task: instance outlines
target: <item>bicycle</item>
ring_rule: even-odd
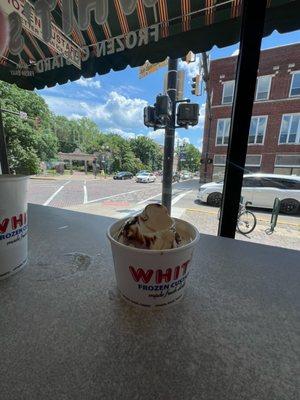
[[[252,204],[252,202],[247,201],[244,206],[244,203],[240,203],[237,222],[236,230],[240,233],[245,235],[250,233],[255,229],[257,222],[257,220],[255,214],[247,209],[247,206]],[[218,215],[218,219],[220,219],[220,213],[221,209],[219,209]]]

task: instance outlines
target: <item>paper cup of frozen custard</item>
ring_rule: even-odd
[[[110,241],[112,250],[117,286],[123,298],[136,306],[140,306],[150,308],[162,308],[170,305],[178,301],[182,298],[192,262],[193,254],[196,245],[199,239],[199,234],[196,228],[187,222],[174,218],[176,225],[176,229],[184,231],[192,240],[187,244],[177,248],[165,250],[152,250],[136,248],[122,244],[115,239],[117,233],[124,224],[125,220],[120,220],[109,227],[107,234]]]
[[[27,189],[28,177],[17,175],[0,175],[0,280],[6,278],[22,269],[27,264],[27,232],[28,228],[27,223]]]

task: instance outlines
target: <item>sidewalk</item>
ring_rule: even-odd
[[[243,235],[239,233],[236,234],[236,239],[246,241],[291,249],[300,250],[300,225],[295,223],[290,223],[279,216],[278,223],[273,234],[268,236],[265,232],[270,225],[269,220],[258,217],[257,220],[257,225],[253,232],[248,235]],[[218,222],[217,215],[212,215],[212,213],[195,212],[195,211],[186,210],[182,215],[181,218],[191,223],[197,227],[200,233],[210,234],[216,236],[218,229]]]
[[[106,177],[98,175],[95,179],[93,174],[89,174],[74,172],[74,174],[72,175],[68,173],[66,174],[61,175],[57,174],[53,175],[52,174],[42,175],[32,175],[31,174],[30,179],[43,180],[53,180],[57,181],[66,180],[73,180],[71,181],[78,180],[82,181],[84,180],[89,181],[93,181],[107,179],[105,180],[112,179],[112,175]]]

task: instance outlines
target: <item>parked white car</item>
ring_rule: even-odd
[[[253,174],[245,175],[243,181],[242,194],[244,203],[248,201],[251,202],[253,207],[266,208],[272,209],[275,197],[281,199],[281,211],[288,214],[294,214],[298,212],[300,208],[300,176],[288,175],[264,174]],[[201,185],[197,197],[200,201],[205,202],[209,205],[213,206],[220,207],[221,203],[223,187],[223,181],[221,182],[213,182]]]
[[[193,176],[191,172],[184,170],[185,171],[181,171],[181,176],[182,180],[187,180],[192,178]]]
[[[145,183],[154,182],[156,180],[156,176],[152,173],[148,173],[144,172],[139,174],[136,176],[136,182]]]

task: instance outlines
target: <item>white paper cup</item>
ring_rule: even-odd
[[[4,279],[23,268],[27,262],[27,232],[28,228],[27,223],[27,189],[28,177],[17,175],[0,175],[0,279]]]
[[[162,308],[174,303],[182,298],[186,282],[192,262],[193,251],[199,239],[199,234],[196,228],[187,222],[181,220],[175,219],[177,226],[185,230],[193,240],[186,245],[175,249],[163,250],[147,250],[130,247],[120,243],[114,239],[115,235],[127,219],[123,219],[110,226],[107,233],[108,238],[111,244],[116,278],[118,288],[123,298],[135,305],[153,308]]]

